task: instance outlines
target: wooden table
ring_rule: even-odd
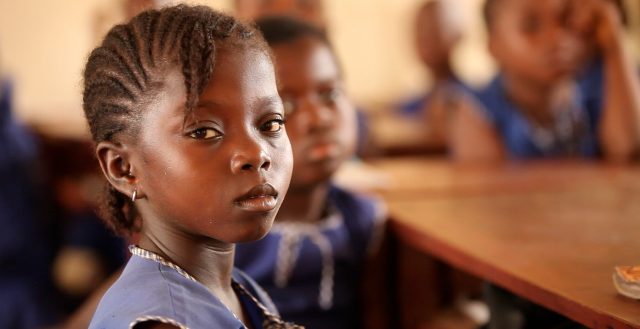
[[[640,302],[618,295],[612,283],[613,266],[640,264],[640,169],[624,168],[582,163],[548,163],[518,164],[482,168],[456,167],[443,162],[414,159],[373,162],[374,167],[386,174],[390,184],[383,194],[388,202],[394,230],[403,241],[458,268],[483,278],[592,328],[640,328]]]

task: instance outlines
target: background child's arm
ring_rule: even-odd
[[[469,97],[462,101],[454,113],[452,113],[451,128],[449,134],[449,141],[450,153],[453,159],[460,162],[490,162],[503,160],[505,157],[505,148],[494,126],[482,113],[481,105]]]
[[[579,1],[577,10],[582,11],[578,13],[578,24],[590,29],[596,46],[603,57],[604,71],[604,101],[602,115],[598,133],[603,152],[606,159],[614,161],[628,161],[635,151],[638,144],[640,123],[640,85],[637,72],[623,38],[623,31],[620,14],[610,1],[602,0]]]

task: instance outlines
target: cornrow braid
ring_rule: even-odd
[[[176,69],[182,73],[186,89],[185,116],[191,113],[197,104],[199,96],[209,82],[215,66],[216,47],[254,48],[269,54],[268,46],[254,28],[240,23],[231,17],[203,6],[178,5],[157,10],[151,10],[141,13],[126,24],[118,25],[110,30],[99,47],[91,52],[84,73],[83,108],[94,142],[113,141],[120,133],[135,138],[140,128],[140,123],[145,106],[161,89],[164,77],[169,70]],[[130,199],[108,185],[102,206],[102,214],[108,225],[119,233],[128,234],[137,229],[137,215]]]

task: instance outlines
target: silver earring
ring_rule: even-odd
[[[134,189],[132,195],[132,199],[131,197],[132,202],[135,202],[137,195],[137,189]]]

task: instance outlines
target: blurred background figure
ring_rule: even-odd
[[[266,16],[283,15],[293,17],[309,23],[324,30],[326,29],[326,18],[322,0],[234,0],[235,13],[239,18],[247,20],[254,20],[261,17]]]
[[[537,2],[522,0],[488,0],[485,4],[485,15],[489,36],[489,49],[499,65],[500,71],[488,86],[477,94],[482,108],[474,113],[464,111],[465,119],[452,143],[457,158],[464,161],[495,160],[505,157],[519,159],[570,157],[603,158],[614,161],[629,161],[637,149],[640,114],[640,88],[635,67],[623,39],[622,21],[619,12],[612,2],[604,0],[575,1],[567,0],[552,0]],[[591,61],[586,68],[579,65],[587,56]]]
[[[419,123],[418,128],[421,132],[424,145],[435,153],[445,153],[448,142],[448,134],[451,117],[465,97],[464,93],[468,93],[470,89],[457,75],[452,65],[452,53],[462,36],[462,24],[460,14],[456,10],[456,6],[461,4],[453,0],[433,0],[424,2],[419,8],[415,20],[415,27],[414,34],[416,51],[432,82],[431,87],[421,95],[402,104],[399,109],[399,114],[414,123]]]
[[[52,222],[47,216],[50,205],[46,201],[43,176],[38,164],[38,144],[34,135],[14,117],[13,111],[11,82],[2,73],[0,65],[0,224],[2,228],[0,232],[0,291],[0,328],[36,328],[51,325],[57,319],[58,311],[50,271],[54,252],[51,247],[53,241],[50,231]]]

